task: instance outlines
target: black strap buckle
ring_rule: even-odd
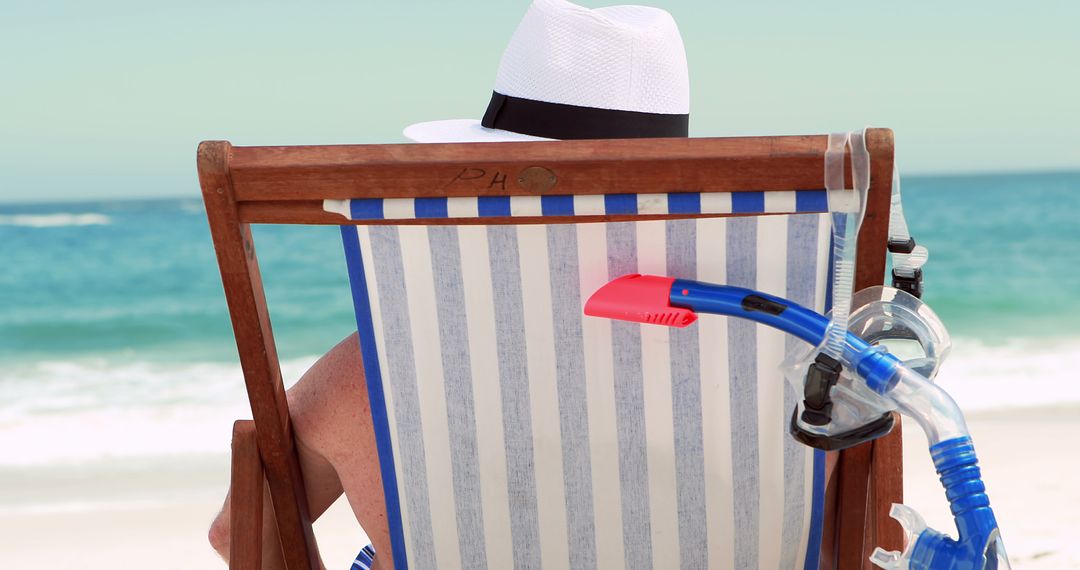
[[[831,415],[832,408],[831,389],[837,383],[843,366],[839,361],[824,353],[819,353],[808,369],[804,389],[804,410],[802,414],[802,421],[811,425],[821,426],[829,424],[832,420]]]
[[[914,239],[910,237],[905,241],[901,240],[894,240],[892,239],[888,240],[887,245],[888,251],[891,253],[910,254],[914,250],[916,243]]]
[[[867,424],[848,431],[833,435],[826,435],[814,433],[804,429],[797,423],[797,414],[793,413],[790,424],[790,433],[797,441],[811,447],[827,451],[833,451],[845,449],[888,434],[895,424],[895,415],[887,412],[877,419]]]
[[[892,286],[897,289],[904,291],[920,299],[923,292],[923,276],[921,268],[915,269],[912,276],[903,276],[898,274],[895,268],[892,271]]]

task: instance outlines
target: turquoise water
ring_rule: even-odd
[[[0,277],[0,362],[103,354],[119,358],[227,361],[236,357],[222,290],[201,200],[177,200],[0,206],[0,262],[4,269]],[[995,342],[1015,338],[1077,335],[1080,321],[1080,173],[904,179],[905,207],[913,235],[932,252],[925,270],[926,299],[945,321],[953,335]],[[258,226],[254,229],[278,342],[283,358],[319,353],[353,328],[338,231],[328,227]]]
[[[953,336],[977,338],[994,342],[1020,337],[1029,338],[1080,336],[1080,173],[1063,174],[1007,175],[905,179],[902,187],[906,213],[913,236],[930,249],[930,260],[925,269],[926,291],[924,298],[944,320]]]
[[[109,357],[190,361],[228,361],[236,358],[222,286],[201,200],[159,200],[0,207],[0,241],[5,243],[0,291],[6,307],[0,315],[0,361],[98,355]],[[339,234],[335,227],[255,226],[254,231],[277,338],[284,358],[321,352],[354,327]]]
[[[230,421],[244,412],[243,386],[219,275],[201,199],[0,205],[0,391],[0,447],[16,446],[23,461],[46,461],[128,453],[136,456],[156,450],[161,437],[175,437],[193,451],[223,448]],[[1080,365],[1080,173],[904,178],[905,209],[914,236],[932,252],[925,270],[926,301],[939,313],[957,344],[940,380],[964,406],[985,407],[1080,399],[1080,384],[1071,381]],[[275,332],[287,379],[294,380],[316,357],[354,329],[339,233],[335,227],[260,226],[254,229]],[[91,422],[121,430],[137,421],[147,437],[140,439],[113,438],[107,451],[94,438],[46,448],[31,443],[54,432],[68,434]],[[190,432],[192,417],[204,418],[209,430],[201,440]],[[1026,386],[1046,385],[1017,396],[1016,379],[1023,375]]]

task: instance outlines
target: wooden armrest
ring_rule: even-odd
[[[232,441],[230,517],[230,544],[229,567],[234,570],[257,570],[261,569],[264,480],[263,469],[257,446],[255,424],[250,420],[239,420],[234,423]]]

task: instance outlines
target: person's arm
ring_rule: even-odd
[[[316,362],[287,393],[292,423],[311,516],[315,521],[344,491],[356,517],[374,545],[376,552],[375,570],[385,570],[392,567],[384,496],[373,427],[357,337],[353,334],[342,341]],[[265,568],[282,568],[276,526],[267,496],[264,518],[263,548]],[[210,539],[215,549],[227,560],[229,524],[228,501],[227,497],[225,506],[211,526]],[[356,544],[357,553],[365,545]]]

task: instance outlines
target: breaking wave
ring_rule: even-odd
[[[112,223],[111,217],[97,213],[84,213],[80,214],[66,213],[55,213],[53,214],[28,214],[0,215],[0,225],[41,228],[104,225],[108,225]]]
[[[239,363],[210,362],[194,363],[132,362],[120,363],[98,358],[73,361],[46,361],[20,365],[0,372],[0,390],[6,394],[0,406],[0,467],[79,463],[111,459],[127,459],[228,453],[233,420],[251,417]],[[991,345],[975,339],[958,338],[936,381],[954,397],[965,412],[1080,403],[1080,382],[1075,382],[1075,371],[1080,369],[1080,338],[1022,339]],[[317,359],[316,355],[282,361],[283,376],[290,385]]]

